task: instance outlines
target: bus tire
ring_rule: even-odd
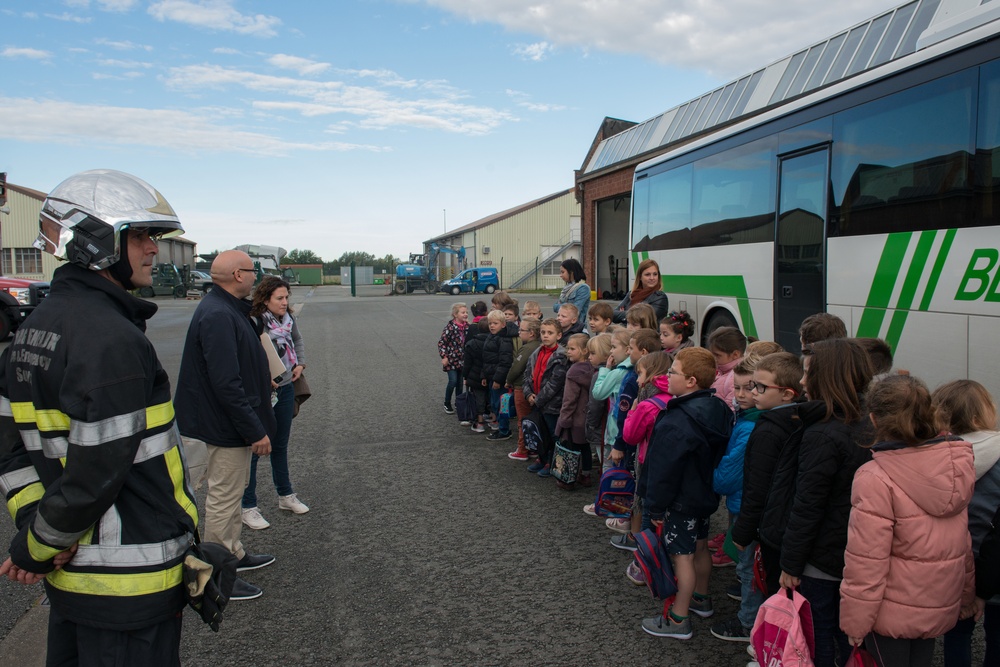
[[[728,326],[733,327],[737,327],[737,323],[730,313],[723,309],[718,309],[709,316],[706,326],[702,329],[702,347],[708,348],[708,340],[712,332],[719,328]]]

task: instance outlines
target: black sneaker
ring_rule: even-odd
[[[610,540],[611,545],[619,549],[635,552],[637,549],[636,540],[630,531],[629,533],[617,535]]]
[[[744,642],[750,643],[751,628],[745,628],[736,616],[711,626],[711,634],[717,638],[725,641]]]
[[[264,554],[259,554],[253,555],[246,551],[244,557],[238,561],[237,568],[237,572],[262,568],[273,563],[275,559],[274,555]]]
[[[258,587],[251,584],[240,578],[236,578],[234,582],[232,591],[229,600],[248,600],[257,598],[262,596],[262,590]]]
[[[505,434],[498,430],[499,431],[495,431],[488,436],[486,440],[495,441],[510,439],[513,435],[509,432]]]
[[[742,599],[742,584],[737,581],[737,583],[731,585],[726,588],[725,592],[726,596],[735,601],[740,602]]]
[[[447,414],[454,414],[455,412],[454,408],[450,405],[446,403],[444,405],[444,412]]]

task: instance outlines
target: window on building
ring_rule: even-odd
[[[554,260],[548,261],[541,267],[541,274],[544,276],[559,276],[562,260]]]
[[[42,264],[41,251],[35,248],[14,248],[15,269],[15,273],[22,274],[42,274]]]
[[[0,274],[7,276],[13,273],[13,268],[11,260],[10,249],[3,249],[0,253],[0,258],[2,258],[2,262],[0,262]]]

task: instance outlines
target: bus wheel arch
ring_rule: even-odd
[[[718,303],[720,304],[712,304],[706,312],[704,320],[705,324],[701,329],[701,345],[707,349],[709,336],[717,329],[726,326],[739,327],[738,321],[736,315],[730,311],[726,304]]]

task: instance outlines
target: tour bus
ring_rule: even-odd
[[[778,106],[637,165],[634,176],[630,238],[632,277],[642,259],[656,259],[671,309],[689,311],[698,324],[698,341],[720,326],[732,325],[761,340],[775,340],[789,351],[799,352],[798,326],[807,315],[825,310],[844,319],[850,335],[883,338],[894,350],[896,368],[908,370],[933,386],[961,376],[979,380],[1000,398],[1000,355],[991,342],[1000,332],[1000,4],[993,1],[965,17],[963,25],[919,42],[915,52]]]

